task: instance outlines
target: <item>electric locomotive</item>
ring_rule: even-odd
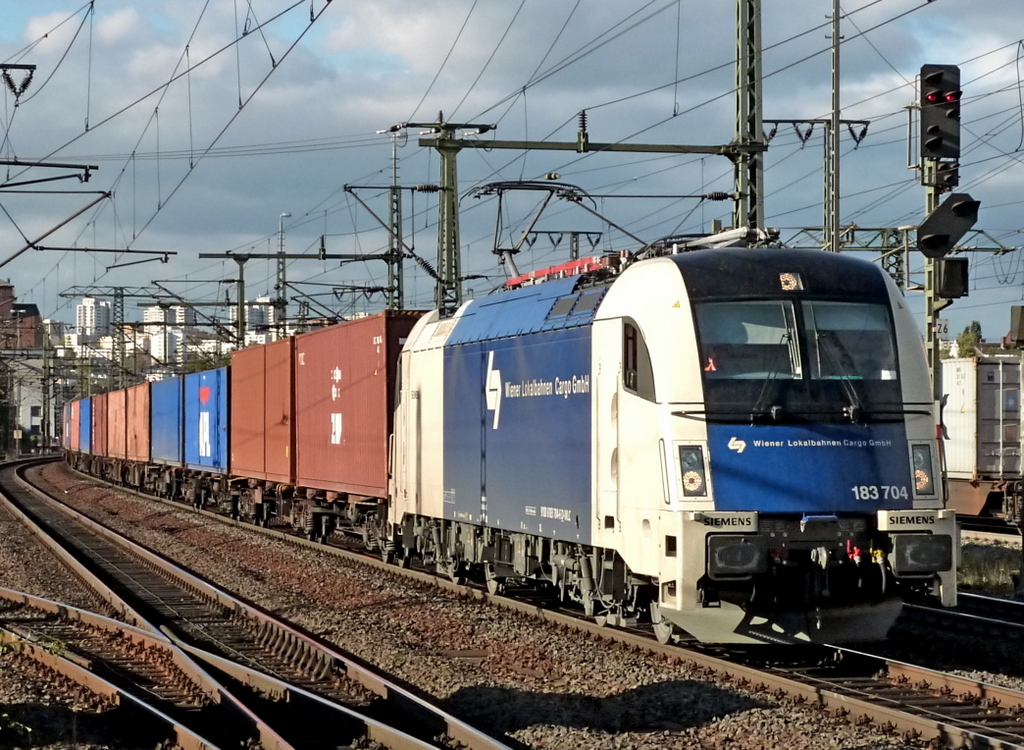
[[[617,267],[615,258],[596,259],[520,279],[515,288],[467,302],[449,319],[430,313],[417,322],[402,351],[395,413],[389,508],[390,546],[400,558],[422,557],[457,579],[479,572],[493,591],[524,585],[548,587],[603,622],[625,624],[649,616],[661,641],[685,632],[705,642],[846,642],[884,638],[905,600],[928,597],[955,605],[955,516],[945,508],[932,399],[922,339],[901,292],[878,267],[845,255],[790,249],[712,248],[676,251]]]

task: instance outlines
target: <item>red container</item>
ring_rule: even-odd
[[[91,453],[96,456],[107,457],[108,427],[108,394],[101,394],[92,397],[92,426]]]
[[[127,405],[126,456],[129,460],[149,462],[150,458],[150,384],[146,382],[127,389],[126,394]]]
[[[293,367],[294,339],[288,338],[265,345],[235,351],[232,356],[230,399],[231,444],[230,471],[235,475],[292,484],[295,479]]]
[[[106,393],[107,401],[107,433],[106,456],[113,458],[123,459],[127,457],[127,403],[125,390],[118,390]]]
[[[70,413],[69,446],[71,451],[76,452],[80,450],[81,434],[80,435],[81,412],[81,402],[77,400],[70,402]]]
[[[353,320],[295,337],[296,484],[303,486],[370,497],[384,497],[387,489],[388,470],[388,438],[391,431],[395,381],[397,376],[397,360],[402,345],[421,313],[385,312],[374,316]]]

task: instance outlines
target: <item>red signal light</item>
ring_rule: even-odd
[[[922,66],[920,75],[919,102],[921,135],[920,140],[922,158],[956,160],[960,154],[960,132],[959,128],[961,101],[960,69],[954,65],[938,65],[931,64]]]

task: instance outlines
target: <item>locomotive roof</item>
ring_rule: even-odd
[[[842,254],[812,249],[764,248],[733,248],[700,250],[669,256],[679,266],[691,299],[704,299],[720,297],[753,297],[777,295],[780,291],[780,274],[799,274],[803,291],[808,294],[867,299],[887,296],[885,276],[879,268],[865,260]]]
[[[888,293],[884,275],[879,268],[866,261],[846,255],[817,250],[774,248],[717,248],[698,250],[667,256],[676,263],[685,282],[691,299],[777,296],[780,292],[780,275],[799,274],[803,293],[838,298],[863,299],[886,297]],[[464,308],[447,340],[447,344],[462,344],[587,325],[593,321],[599,304],[608,288],[608,281],[595,286],[587,275],[583,274],[512,289],[474,300]]]
[[[585,277],[574,276],[502,292],[472,301],[464,309],[447,341],[448,344],[461,344],[538,332],[583,326],[592,322],[599,303],[608,286],[584,286]]]

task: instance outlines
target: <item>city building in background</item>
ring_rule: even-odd
[[[110,302],[89,297],[85,297],[76,308],[76,330],[79,335],[88,338],[94,338],[109,334],[111,326],[111,307]]]

